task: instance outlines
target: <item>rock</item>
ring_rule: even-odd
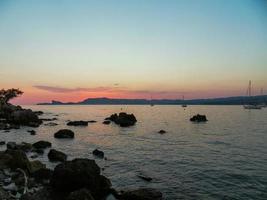
[[[7,163],[6,163],[8,167],[14,170],[18,168],[20,168],[26,172],[26,173],[30,173],[31,171],[31,164],[26,155],[25,152],[24,152],[20,150],[15,150],[7,149],[5,152],[5,154],[9,155],[10,157]]]
[[[32,152],[34,152],[40,154],[44,154],[44,150],[42,149],[38,149],[34,148],[33,150],[32,148]]]
[[[122,127],[124,127],[133,126],[137,121],[134,115],[133,114],[129,114],[122,112],[121,113],[120,112],[118,116],[116,113],[111,115],[110,117],[105,119],[105,120],[109,120],[114,122]]]
[[[39,181],[42,180],[49,180],[51,177],[53,173],[54,172],[50,169],[45,168],[41,168],[32,173],[32,176]]]
[[[46,167],[47,166],[38,160],[33,160],[35,161],[31,161],[30,164],[31,164],[30,173],[32,174],[41,169],[45,169]]]
[[[34,159],[38,157],[38,154],[34,154],[29,157],[33,159]]]
[[[26,131],[28,132],[32,135],[36,135],[36,131],[34,130],[30,130]]]
[[[66,124],[69,126],[88,126],[88,121],[71,121]]]
[[[56,118],[42,118],[39,120],[44,121],[54,121],[59,119]]]
[[[167,132],[165,130],[161,130],[157,133],[163,134]]]
[[[11,200],[14,198],[11,198],[8,192],[4,191],[4,190],[1,186],[0,188],[0,199],[3,200]]]
[[[28,109],[23,109],[21,110],[17,110],[12,113],[11,114],[9,120],[11,122],[15,124],[28,126],[37,127],[43,122],[38,118],[38,116],[32,110]]]
[[[56,138],[74,138],[74,132],[72,130],[66,129],[62,129],[58,131],[54,134],[55,139]]]
[[[194,115],[191,119],[190,117],[190,121],[197,122],[206,122],[207,120],[206,116],[204,115],[196,114],[198,115]]]
[[[142,188],[144,189],[139,189],[126,191],[121,194],[121,199],[126,200],[161,200],[163,199],[162,194],[161,192],[155,189],[149,188]]]
[[[4,141],[0,141],[0,145],[5,145],[7,143]]]
[[[139,174],[138,176],[137,174],[138,177],[144,180],[149,182],[152,181],[152,178],[144,175]]]
[[[36,149],[44,149],[52,146],[52,144],[50,142],[41,140],[42,141],[39,141],[33,144],[32,146]]]
[[[44,114],[43,111],[34,111],[34,112],[36,115],[40,115]]]
[[[58,124],[54,122],[50,122],[43,125],[47,126],[57,126]]]
[[[111,121],[107,120],[103,121],[104,122],[102,123],[107,125],[111,123]]]
[[[104,158],[104,152],[97,149],[95,149],[92,153],[94,154],[92,155],[99,157],[100,158]]]
[[[22,143],[17,145],[17,149],[19,149],[25,152],[27,152],[31,151],[32,147],[32,144],[24,142],[22,142]]]
[[[14,184],[16,183],[10,183],[9,185],[5,186],[3,186],[3,189],[7,191],[13,191],[14,192],[15,190],[15,193],[18,189],[16,185]]]
[[[94,160],[84,159],[75,159],[71,161],[67,161],[56,166],[55,168],[50,182],[54,192],[63,193],[67,191],[70,192],[84,188],[86,188],[91,191],[92,196],[97,200],[102,198],[107,195],[111,185],[110,181],[105,177],[100,175],[100,167],[96,164]]]
[[[7,145],[7,149],[12,149],[13,150],[17,149],[17,147],[16,142],[8,142]]]
[[[75,192],[71,192],[67,198],[67,200],[94,200],[94,199],[89,190],[85,188],[82,188],[82,189],[74,191]]]
[[[50,161],[59,161],[63,162],[67,160],[67,155],[65,153],[58,151],[54,149],[51,149],[48,154],[48,157]]]
[[[42,188],[36,192],[32,194],[28,193],[27,193],[23,195],[22,196],[20,200],[62,200],[62,198],[58,197],[54,197],[52,194],[51,189],[47,187],[44,187]]]
[[[93,120],[89,120],[88,123],[96,123],[98,121]]]

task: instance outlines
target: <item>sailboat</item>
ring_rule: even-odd
[[[250,104],[243,105],[244,109],[261,109],[262,107],[262,106],[255,103],[248,103]],[[247,92],[249,97],[251,97],[251,81],[249,81],[249,84]]]
[[[150,106],[154,106],[154,104],[152,100],[152,96],[151,94],[150,102]]]
[[[187,107],[187,104],[185,104],[184,99],[184,94],[183,96],[183,102],[182,107]]]

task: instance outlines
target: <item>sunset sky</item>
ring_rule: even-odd
[[[267,0],[200,0],[110,0],[95,1],[77,0],[50,0],[42,1],[0,0],[0,88],[19,88],[24,91],[24,95],[16,100],[16,103],[28,104],[51,101],[52,99],[64,101],[78,101],[90,97],[132,98],[180,98],[184,94],[186,99],[245,95],[249,79],[253,82],[253,94],[259,94],[262,87],[267,93]]]

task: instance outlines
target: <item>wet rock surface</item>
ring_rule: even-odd
[[[136,121],[137,122],[136,118],[133,114],[129,114],[122,112],[120,114],[119,112],[119,116],[117,113],[113,114],[109,117],[104,120],[108,120],[114,122],[116,124],[120,125],[122,127],[126,127],[135,125]]]
[[[69,126],[88,126],[88,121],[70,121],[66,124]]]
[[[50,161],[58,161],[63,162],[67,160],[67,155],[64,153],[60,151],[54,150],[56,149],[51,149],[48,154],[48,157]]]
[[[205,115],[204,115],[196,114],[198,115],[194,115],[191,119],[190,117],[190,121],[195,122],[204,122],[208,121]]]
[[[66,129],[62,129],[58,131],[54,134],[55,139],[56,138],[74,138],[74,132],[72,130]]]

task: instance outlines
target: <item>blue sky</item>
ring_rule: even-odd
[[[157,98],[169,97],[174,98],[183,94],[190,98],[239,95],[244,94],[249,78],[253,81],[255,93],[262,87],[267,89],[267,3],[263,0],[175,0],[171,1],[141,0],[130,1],[116,0],[92,1],[41,1],[1,0],[0,5],[0,85],[4,87],[21,87],[25,92],[25,101],[32,102],[32,96],[38,95],[41,100],[45,97],[56,96],[67,100],[72,97],[76,88],[86,88],[86,91],[77,90],[78,97],[105,95],[115,97],[146,97],[145,91],[149,91]],[[57,93],[58,90],[43,90],[39,88],[64,88],[72,92],[67,94]],[[110,94],[100,90],[108,87],[111,89]],[[89,94],[90,89],[95,92]]]

